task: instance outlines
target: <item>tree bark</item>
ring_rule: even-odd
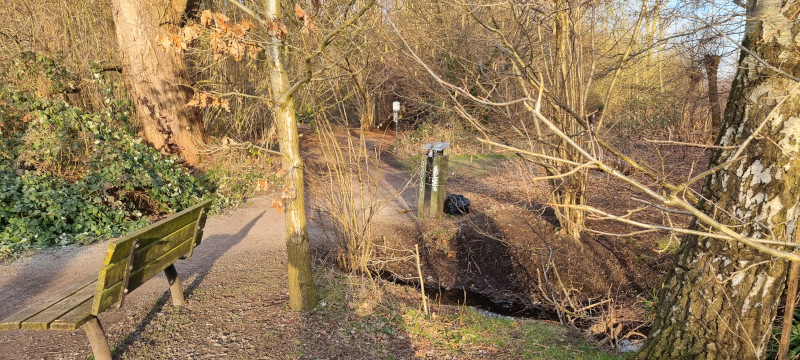
[[[674,269],[661,294],[661,300],[651,333],[637,359],[752,359],[763,358],[788,270],[788,261],[770,257],[742,244],[688,235],[682,242]],[[766,238],[771,236],[780,241],[790,241],[795,227],[800,206],[800,161],[796,156],[800,148],[800,91],[797,83],[767,68],[752,54],[742,52],[736,77],[734,81],[716,144],[725,146],[740,145],[755,132],[759,133],[737,158],[733,149],[718,149],[712,154],[711,167],[731,161],[730,165],[707,177],[702,193],[704,200],[698,205],[700,209],[745,236]],[[800,23],[788,21],[800,6],[798,1],[763,0],[749,3],[743,46],[765,61],[796,77],[800,74],[800,49],[793,43],[794,35],[800,32]],[[691,225],[692,229],[705,230],[696,220]]]
[[[721,110],[719,102],[718,81],[718,77],[717,77],[720,60],[720,56],[716,55],[705,54],[703,61],[707,75],[708,85],[708,94],[712,123],[712,128],[717,129],[721,126],[722,122]]]
[[[192,96],[187,69],[181,53],[158,46],[158,40],[162,35],[177,34],[182,22],[182,17],[187,9],[187,0],[112,0],[112,9],[124,78],[135,107],[137,119],[142,130],[144,140],[164,154],[175,153],[181,154],[188,165],[195,165],[199,162],[195,141],[205,141],[205,131],[202,120],[194,110],[188,109],[186,105]]]
[[[270,83],[273,96],[275,121],[277,125],[283,168],[286,172],[285,178],[286,190],[284,195],[286,238],[288,260],[289,304],[292,309],[301,310],[313,308],[317,301],[311,266],[311,259],[305,207],[303,171],[303,162],[300,155],[298,130],[293,97],[287,94],[289,87],[289,79],[284,67],[284,55],[282,51],[286,48],[278,37],[273,36],[267,49],[270,59]],[[266,0],[265,5],[266,20],[281,19],[281,6],[279,0]]]

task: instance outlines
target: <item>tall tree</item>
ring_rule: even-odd
[[[186,64],[179,49],[159,46],[161,39],[168,39],[179,34],[180,26],[187,9],[188,0],[112,0],[112,11],[115,24],[120,58],[126,85],[135,105],[136,115],[143,133],[144,140],[163,153],[179,153],[189,165],[197,164],[199,159],[195,145],[195,139],[205,141],[205,132],[202,120],[197,113],[186,107],[192,96]]]
[[[312,275],[309,239],[305,209],[305,196],[303,176],[303,162],[299,149],[299,140],[294,99],[295,92],[311,80],[313,75],[312,61],[316,59],[339,33],[351,25],[367,11],[376,1],[371,0],[351,17],[321,39],[317,47],[304,55],[306,70],[299,80],[291,84],[287,73],[286,52],[290,50],[285,42],[287,29],[282,20],[282,8],[279,0],[264,0],[263,17],[236,0],[228,0],[231,4],[237,7],[262,24],[269,30],[271,36],[266,48],[270,73],[271,98],[275,120],[277,125],[285,182],[283,197],[283,205],[285,209],[289,288],[289,304],[291,308],[299,310],[311,308],[316,305],[316,294]],[[311,14],[305,12],[299,4],[295,6],[295,15],[309,23]]]
[[[303,163],[299,149],[299,140],[294,100],[285,67],[285,53],[286,49],[278,32],[273,32],[270,42],[267,47],[270,67],[270,84],[274,101],[273,111],[278,131],[283,168],[286,172],[286,180],[290,190],[285,198],[286,236],[288,267],[290,307],[294,309],[307,309],[316,305],[316,295],[311,268],[309,240],[305,210],[305,204],[303,174]],[[279,0],[266,0],[264,13],[269,22],[281,18],[281,5]]]
[[[734,80],[716,144],[727,147],[714,150],[710,167],[718,170],[707,177],[698,208],[707,216],[727,225],[742,236],[789,242],[793,240],[800,203],[800,160],[796,155],[800,149],[800,120],[796,109],[800,108],[800,62],[800,48],[792,41],[800,29],[800,23],[792,20],[800,7],[798,0],[747,1],[747,19],[737,74]],[[763,359],[787,273],[788,261],[765,253],[740,243],[690,235],[682,242],[670,280],[665,284],[651,334],[637,359]],[[694,220],[690,229],[705,230],[700,221]]]

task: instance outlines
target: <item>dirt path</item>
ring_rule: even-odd
[[[284,216],[271,209],[267,197],[253,198],[249,204],[236,209],[225,215],[210,217],[207,222],[203,243],[198,247],[191,259],[175,263],[185,287],[190,291],[198,287],[209,273],[214,272],[222,263],[245,263],[261,259],[267,253],[281,252],[285,248],[284,237]],[[87,246],[72,246],[41,250],[29,256],[0,266],[0,319],[24,307],[26,303],[42,298],[64,285],[88,278],[96,277],[100,267],[107,243],[100,243]],[[88,342],[80,331],[74,333],[50,331],[2,331],[0,335],[0,359],[45,359],[74,358],[88,351]],[[126,307],[100,316],[107,330],[149,308],[166,290],[166,278],[161,274],[133,292],[126,300]]]

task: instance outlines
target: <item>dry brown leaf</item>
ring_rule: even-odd
[[[262,49],[263,48],[258,47],[251,43],[251,44],[248,45],[248,52],[251,58],[256,58],[258,54]]]
[[[228,100],[223,98],[224,99],[220,99],[220,107],[227,111],[225,112],[230,112],[231,110],[230,111]]]
[[[279,36],[281,40],[284,40],[286,36],[288,33],[288,29],[283,23],[279,23],[279,27],[280,31]]]
[[[299,3],[295,4],[294,10],[297,17],[301,20],[303,20],[306,15],[305,11],[304,11]]]
[[[195,24],[193,25],[184,27],[182,31],[183,38],[183,42],[184,46],[190,46],[199,36],[200,31],[201,33],[201,28],[199,24]]]
[[[246,31],[241,25],[237,24],[233,26],[233,33],[235,36],[242,37],[246,34]]]
[[[243,19],[240,24],[240,25],[245,32],[249,31],[252,27],[252,23],[245,19]]]
[[[240,61],[242,58],[244,54],[245,48],[244,44],[234,39],[231,39],[228,44],[228,52],[233,56],[236,61]]]
[[[259,179],[258,184],[259,189],[260,189],[263,191],[268,191],[270,187],[270,183],[265,179]]]
[[[220,28],[226,26],[230,20],[231,19],[224,14],[222,13],[214,13],[213,16],[214,21],[216,26]]]
[[[170,35],[171,47],[176,53],[180,53],[181,52],[183,47],[183,43],[182,38],[178,36],[173,34],[174,35]]]
[[[213,17],[212,12],[209,10],[204,10],[201,14],[201,25],[205,27],[205,26],[209,26]]]
[[[287,172],[283,169],[279,169],[278,172],[276,172],[275,176],[278,178],[282,178],[286,173]]]
[[[210,40],[210,44],[216,53],[217,52],[222,52],[222,48],[224,48],[223,44],[222,35],[219,33],[214,32],[211,36]]]
[[[285,39],[288,30],[285,25],[284,26],[279,20],[275,19],[270,22],[268,30],[269,34],[282,40]]]

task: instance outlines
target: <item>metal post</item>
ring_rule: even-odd
[[[396,101],[392,103],[393,113],[393,118],[395,129],[395,146],[397,146],[398,136],[398,113],[400,110],[400,102]]]
[[[446,197],[446,189],[448,166],[448,156],[444,156],[443,150],[451,144],[447,143],[435,142],[426,144],[423,148],[427,152],[425,157],[422,161],[420,173],[420,187],[418,195],[418,217],[421,218],[428,216],[436,217],[442,213],[444,201]]]
[[[427,208],[425,205],[426,192],[426,187],[430,187],[426,184],[429,182],[428,177],[429,173],[428,168],[429,157],[427,156],[422,159],[421,163],[420,176],[420,186],[418,194],[418,210],[417,214],[418,218],[423,218],[426,216]]]

